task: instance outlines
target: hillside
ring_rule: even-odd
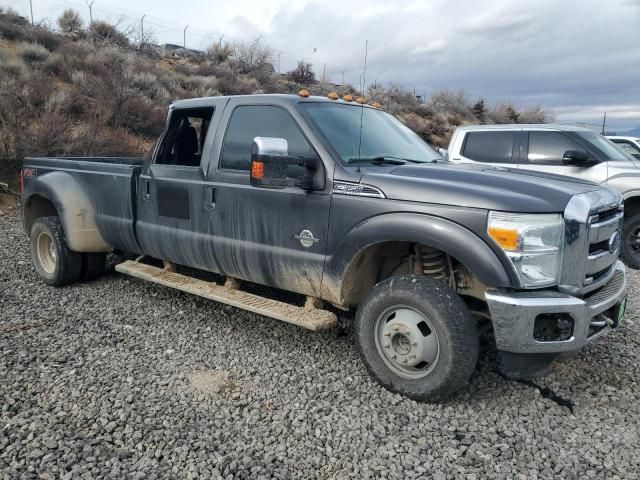
[[[57,22],[59,33],[42,26],[31,26],[26,19],[10,11],[0,11],[0,180],[13,182],[20,160],[27,155],[145,155],[162,129],[167,107],[173,100],[192,97],[259,93],[294,93],[304,86],[314,94],[325,94],[333,88],[341,95],[348,93],[363,95],[350,85],[321,85],[315,78],[311,65],[300,63],[297,69],[284,75],[275,74],[272,64],[275,52],[259,38],[248,42],[214,45],[206,52],[177,49],[166,50],[131,32],[121,32],[113,25],[97,21],[85,27],[73,10],[66,11]],[[489,108],[481,98],[473,102],[465,92],[440,91],[420,102],[414,94],[397,85],[369,85],[363,96],[370,102],[377,101],[435,146],[446,146],[455,126],[467,123],[539,122],[548,119],[548,114],[538,107],[520,111],[508,101]]]

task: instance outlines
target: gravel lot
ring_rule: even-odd
[[[33,272],[19,218],[15,213],[0,220],[0,478],[152,478],[156,477],[293,478],[614,478],[640,478],[640,387],[637,380],[640,368],[639,272],[631,272],[630,303],[625,325],[571,360],[557,364],[551,375],[530,384],[506,381],[496,372],[496,354],[487,343],[469,388],[445,404],[420,404],[385,391],[369,378],[357,355],[346,318],[338,329],[319,334],[113,273],[95,282],[58,289],[46,287]]]

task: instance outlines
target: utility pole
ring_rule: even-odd
[[[223,33],[219,38],[219,52],[222,48],[222,41],[225,35]]]
[[[183,48],[187,49],[186,48],[186,32],[188,28],[188,24],[184,29],[183,32]]]
[[[325,93],[324,92],[324,86],[326,82],[326,68],[327,64],[325,63],[323,67],[323,71],[321,85],[321,94]]]
[[[143,24],[144,18],[147,16],[144,13],[140,20],[141,30],[140,44],[139,48],[142,48],[144,43],[145,43],[144,30],[144,22]]]
[[[342,73],[342,77],[341,84],[343,87],[344,83],[344,79],[345,71],[343,68]]]
[[[92,0],[89,4],[88,0],[86,0],[87,5],[88,5],[90,16],[90,23],[93,23],[92,6],[95,0]]]
[[[32,0],[29,0],[30,6],[30,11],[32,27],[34,24],[34,20],[33,11]]]
[[[282,73],[281,72],[281,51],[279,51],[278,54],[278,74]]]
[[[607,113],[605,110],[602,126],[602,134],[603,136],[605,135],[606,117]]]

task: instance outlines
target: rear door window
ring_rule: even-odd
[[[569,137],[559,132],[537,131],[533,131],[529,133],[529,146],[527,159],[529,163],[536,164],[548,164],[561,165],[564,154],[567,150],[579,150],[583,151],[586,150]]]
[[[479,162],[488,163],[517,163],[518,157],[513,153],[516,136],[517,131],[486,131],[482,132],[468,132],[464,142],[462,154],[465,158]]]
[[[204,144],[214,109],[207,106],[207,108],[181,109],[174,110],[171,114],[168,128],[160,141],[155,160],[156,164],[180,166],[185,167],[196,167],[200,166]]]

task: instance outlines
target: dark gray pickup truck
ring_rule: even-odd
[[[625,309],[626,269],[618,259],[623,211],[621,195],[595,184],[553,175],[477,165],[452,167],[407,127],[379,108],[337,99],[302,95],[264,95],[194,99],[172,103],[165,128],[149,159],[115,158],[26,158],[22,171],[24,227],[29,237],[35,267],[46,283],[57,286],[97,277],[105,270],[105,253],[113,250],[134,254],[115,267],[117,271],[316,330],[334,326],[338,309],[356,311],[354,331],[360,353],[370,373],[385,387],[417,399],[438,400],[465,385],[477,364],[480,328],[492,327],[505,373],[516,378],[544,373],[558,354],[577,351],[621,321]],[[256,284],[288,291],[275,299]]]

